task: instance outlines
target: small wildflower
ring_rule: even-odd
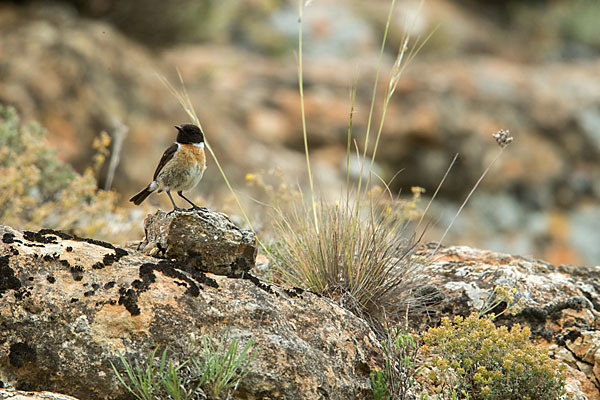
[[[109,134],[105,131],[102,131],[99,137],[94,138],[93,143],[93,148],[97,150],[108,148],[111,142],[111,138]]]
[[[515,138],[511,135],[509,130],[500,129],[497,133],[496,132],[493,136],[496,141],[501,148],[504,148],[510,144],[514,139]]]
[[[425,189],[421,187],[417,186],[412,186],[411,188],[411,192],[414,194],[420,194],[425,192]]]

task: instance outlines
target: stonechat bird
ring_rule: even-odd
[[[176,140],[164,153],[155,171],[152,182],[140,192],[129,200],[138,206],[153,192],[166,192],[175,210],[181,210],[175,203],[170,192],[175,191],[182,198],[192,205],[192,210],[201,208],[185,197],[182,192],[193,189],[200,181],[206,168],[205,146],[203,133],[198,126],[191,124],[176,125],[175,127],[179,131]]]

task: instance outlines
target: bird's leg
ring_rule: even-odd
[[[182,191],[178,191],[177,194],[182,198],[192,205],[191,211],[192,210],[198,210],[203,208],[198,206],[197,205],[183,195]]]
[[[171,201],[174,208],[171,212],[176,211],[181,211],[182,209],[178,207],[177,206],[174,201],[170,193],[170,191],[166,191],[167,195],[169,196],[170,200]]]

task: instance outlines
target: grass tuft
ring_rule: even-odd
[[[156,349],[151,353],[147,361],[142,363],[130,363],[120,352],[118,356],[125,372],[120,372],[115,365],[111,363],[114,372],[120,384],[138,400],[153,400],[157,399],[188,400],[206,398],[230,398],[242,380],[248,373],[248,368],[255,357],[255,352],[251,351],[254,341],[250,340],[241,348],[239,339],[235,338],[228,342],[223,338],[215,344],[212,338],[203,335],[198,342],[194,336],[190,334],[186,360],[168,359],[167,355],[168,349],[164,349],[160,358],[156,357]]]
[[[274,236],[278,238],[269,250],[278,273],[285,282],[328,296],[359,315],[378,316],[384,310],[398,310],[406,306],[419,276],[416,263],[411,258],[417,240],[409,232],[409,221],[417,217],[416,204],[421,192],[416,190],[412,201],[400,201],[387,197],[385,192],[372,191],[361,196],[362,200],[357,209],[350,203],[341,202],[337,203],[319,202],[312,208],[302,201],[296,201],[288,211],[279,210],[274,220]],[[316,214],[320,231],[312,222],[313,209]]]
[[[284,282],[320,293],[332,298],[348,309],[374,322],[385,312],[392,314],[407,307],[415,299],[411,297],[420,277],[417,264],[411,256],[417,243],[415,231],[409,229],[410,209],[415,209],[420,191],[413,192],[413,202],[400,201],[380,190],[372,183],[374,162],[382,131],[388,106],[403,71],[424,43],[417,41],[409,47],[410,37],[406,34],[399,49],[386,92],[372,154],[367,156],[385,47],[396,2],[392,0],[389,11],[381,45],[362,150],[356,149],[360,162],[360,175],[355,187],[351,182],[347,170],[345,194],[336,202],[331,202],[315,195],[310,167],[308,142],[303,101],[302,68],[302,38],[303,2],[299,0],[298,64],[300,99],[304,144],[310,185],[310,199],[303,195],[300,200],[285,209],[277,206],[273,219],[275,241],[268,251],[280,277]],[[358,148],[353,132],[356,82],[351,91],[350,100],[351,104],[348,129],[346,163],[348,169],[352,143]],[[370,165],[364,162],[370,158]]]

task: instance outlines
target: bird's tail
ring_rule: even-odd
[[[154,191],[149,190],[150,186],[148,186],[140,192],[131,198],[129,201],[133,202],[135,205],[139,205]]]

